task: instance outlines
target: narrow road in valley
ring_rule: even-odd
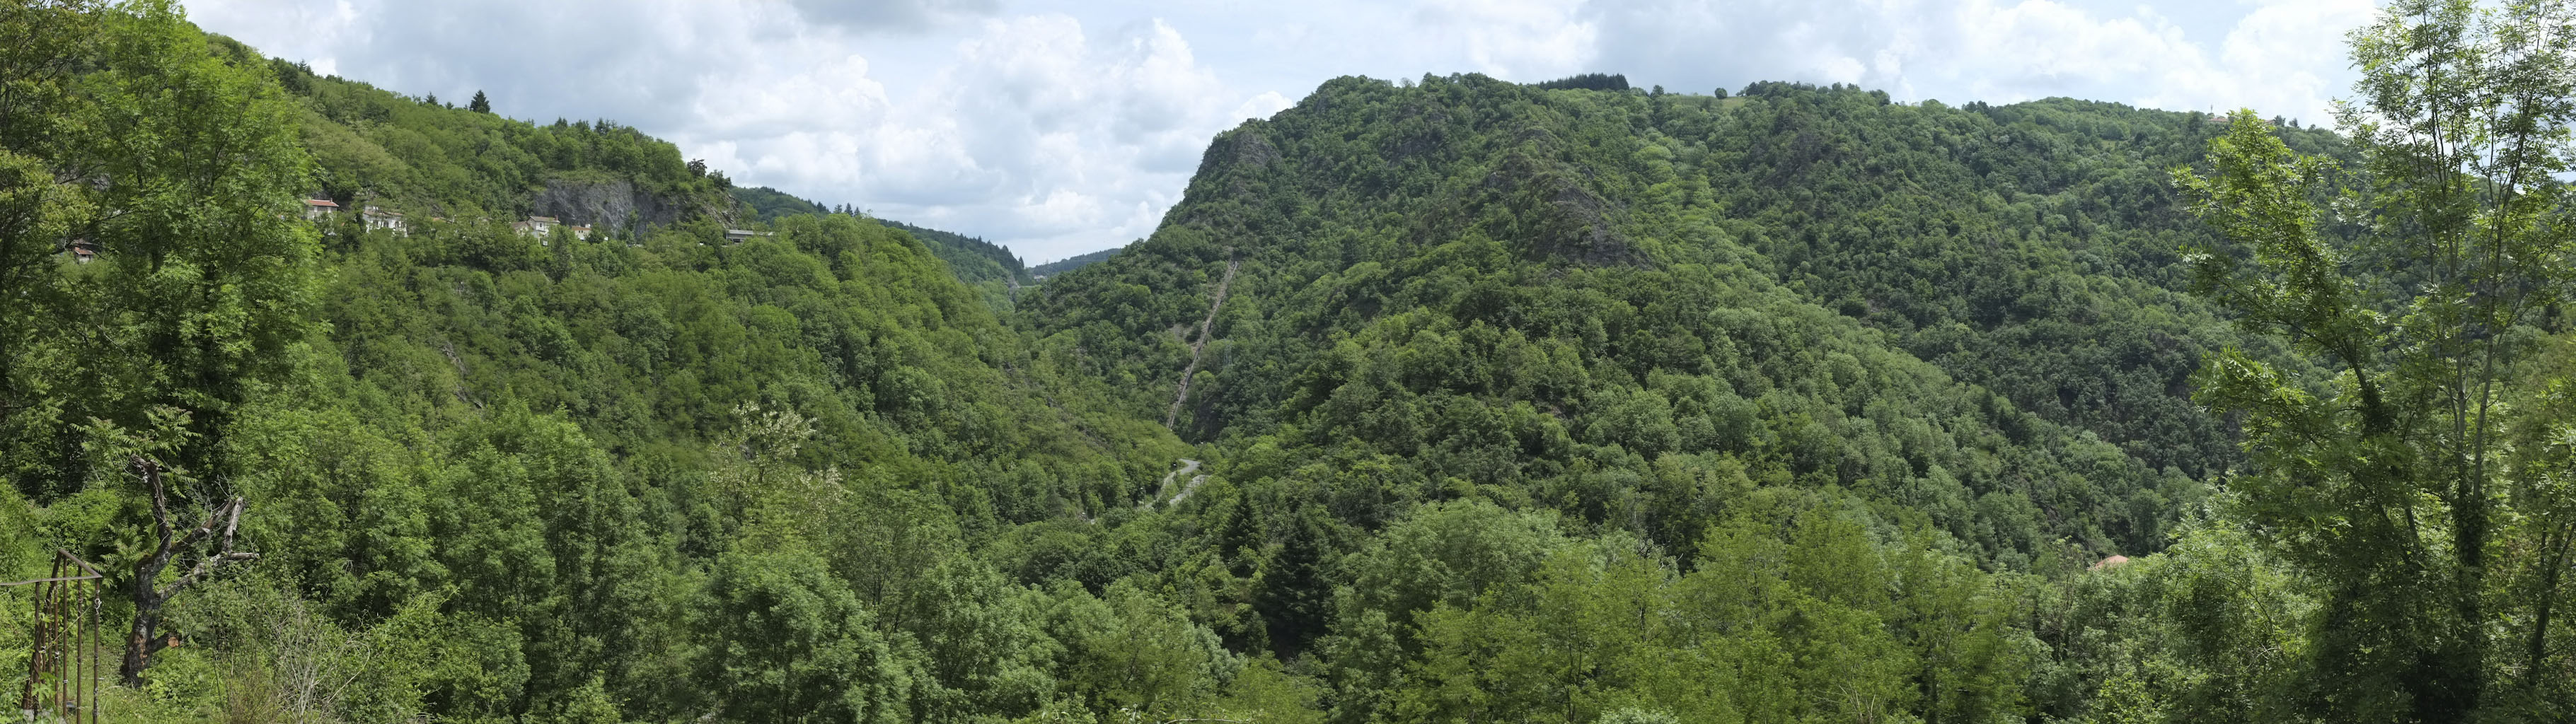
[[[1191,344],[1192,359],[1181,375],[1176,396],[1167,414],[1166,428],[1176,427],[1178,415],[1187,397],[1191,381],[1201,364],[1203,349],[1212,333],[1212,325],[1227,296],[1229,288],[1239,268],[1239,260],[1230,259],[1225,272],[1216,288],[1210,309]],[[1233,250],[1228,246],[1225,251],[1231,258]]]
[[[1166,508],[1176,507],[1199,488],[1209,478],[1204,473],[1191,478],[1181,491],[1165,504]]]
[[[1138,506],[1140,510],[1150,510],[1166,491],[1171,491],[1173,481],[1185,475],[1190,475],[1200,468],[1202,462],[1194,459],[1182,458],[1177,461],[1183,464],[1180,468],[1169,474],[1163,479],[1151,498]],[[1207,475],[1197,475],[1189,479],[1179,493],[1173,496],[1165,506],[1177,505],[1206,480]]]

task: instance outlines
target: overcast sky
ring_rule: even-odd
[[[2370,19],[2372,0],[1739,0],[1342,0],[1190,2],[979,0],[183,0],[198,24],[324,72],[460,104],[480,88],[500,113],[529,120],[610,118],[672,141],[747,186],[768,185],[827,204],[854,204],[879,216],[1001,241],[1032,263],[1120,245],[1149,233],[1180,193],[1210,135],[1293,104],[1323,81],[1343,74],[1393,78],[1472,71],[1525,82],[1593,71],[1625,73],[1633,84],[1699,94],[1761,80],[1858,83],[1906,100],[2009,102],[2064,95],[2186,111],[2241,107],[2320,123],[2354,76],[2343,56],[2342,33]]]

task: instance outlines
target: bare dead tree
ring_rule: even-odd
[[[233,562],[256,559],[258,554],[234,551],[236,531],[247,504],[238,495],[211,508],[201,524],[182,532],[174,530],[161,468],[154,460],[138,455],[128,461],[149,486],[157,545],[154,551],[137,563],[130,590],[136,610],[120,675],[127,686],[141,686],[141,674],[150,666],[150,658],[170,645],[169,640],[156,634],[162,607],[174,595],[199,582],[218,569]],[[166,585],[157,585],[162,573],[177,555],[184,553],[198,557],[185,574]],[[204,553],[196,548],[214,535],[214,551]]]

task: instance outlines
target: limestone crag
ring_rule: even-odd
[[[636,187],[627,179],[593,180],[558,177],[549,179],[530,201],[534,215],[560,218],[567,224],[612,228],[630,224],[665,225],[711,213],[730,225],[735,214],[732,208],[703,208],[678,199],[664,198]]]

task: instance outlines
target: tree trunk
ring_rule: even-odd
[[[2473,477],[2461,483],[2454,506],[2453,541],[2454,572],[2451,584],[2452,634],[2434,653],[2431,672],[2437,676],[2430,701],[2418,700],[2418,710],[2426,721],[2467,721],[2480,709],[2487,666],[2488,641],[2482,628],[2487,509],[2480,479]]]
[[[2553,604],[2572,538],[2576,538],[2576,524],[2567,524],[2554,531],[2554,545],[2545,537],[2543,547],[2550,550],[2549,562],[2544,565],[2543,578],[2538,597],[2535,623],[2528,645],[2528,663],[2525,673],[2525,686],[2536,686],[2541,679],[2540,673],[2545,661],[2546,637],[2551,621]]]
[[[258,558],[256,554],[234,551],[235,534],[247,503],[236,496],[210,510],[203,522],[183,533],[172,528],[167,497],[158,463],[138,455],[128,461],[145,481],[150,491],[157,545],[152,554],[137,562],[129,592],[136,608],[119,676],[127,686],[141,687],[143,674],[151,664],[151,656],[168,647],[168,641],[157,632],[162,607],[169,598],[228,563]],[[197,543],[217,534],[218,522],[222,525],[215,550],[201,555],[187,573],[165,586],[156,585],[174,555],[182,551],[193,551]]]
[[[141,675],[149,665],[150,657],[165,648],[165,642],[156,634],[161,607],[167,600],[156,597],[147,579],[138,578],[134,587],[136,609],[119,675],[127,687],[138,687],[142,685]]]

